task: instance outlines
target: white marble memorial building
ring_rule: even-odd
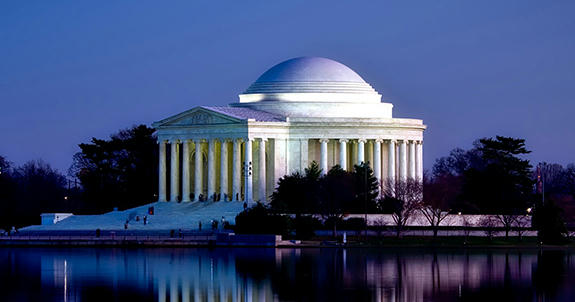
[[[329,59],[316,57],[302,57],[285,61],[273,67],[260,76],[246,91],[239,95],[239,102],[224,106],[200,106],[154,123],[153,127],[157,129],[159,145],[159,201],[192,201],[205,200],[266,201],[272,193],[279,178],[295,171],[302,171],[313,161],[318,162],[324,174],[333,166],[339,165],[350,171],[356,163],[368,162],[382,184],[387,179],[423,179],[422,151],[423,133],[426,127],[420,119],[394,118],[392,114],[393,104],[382,101],[382,96],[356,73],[345,65]]]

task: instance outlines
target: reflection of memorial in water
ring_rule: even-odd
[[[417,250],[386,251],[357,249],[343,250],[329,249],[315,252],[305,251],[305,254],[316,253],[316,261],[306,262],[314,266],[304,273],[312,274],[318,277],[310,287],[318,289],[318,293],[311,293],[312,298],[326,298],[357,297],[377,301],[423,301],[433,298],[457,299],[486,287],[494,288],[505,287],[506,278],[513,280],[512,287],[530,289],[533,269],[537,261],[537,254],[533,252],[507,251],[467,252],[461,251],[430,253],[423,253]],[[290,266],[297,266],[301,258],[291,250],[277,250],[282,255],[276,258],[281,263],[290,263]],[[292,271],[284,271],[292,282],[289,286],[300,287],[296,280],[301,277]],[[286,284],[273,283],[275,292],[281,293]],[[533,291],[529,290],[516,295],[532,295]],[[334,283],[339,285],[331,287]],[[322,287],[326,290],[322,293]]]
[[[102,297],[99,301],[117,300],[123,297],[138,301],[218,301],[323,300],[421,301],[434,300],[450,301],[482,298],[487,299],[531,300],[542,297],[560,301],[572,301],[575,291],[571,285],[575,280],[575,267],[571,252],[541,252],[537,250],[482,250],[428,252],[412,249],[346,249],[330,248],[318,249],[245,249],[22,249],[15,252],[0,251],[0,272],[10,271],[10,278],[0,278],[5,284],[24,283],[35,274],[41,278],[41,284],[29,283],[26,290],[40,293],[44,301],[78,301],[93,300],[95,295]],[[0,300],[5,300],[2,295],[11,294],[5,291],[0,293]]]
[[[62,300],[79,301],[86,297],[91,286],[103,287],[112,287],[116,289],[144,294],[154,295],[158,301],[269,301],[274,299],[268,279],[243,278],[236,270],[237,260],[243,257],[261,257],[273,260],[273,250],[262,250],[257,252],[237,250],[230,254],[226,249],[210,250],[206,249],[192,250],[90,250],[86,253],[73,253],[65,255],[49,255],[42,256],[41,266],[42,284],[47,287],[56,287],[60,289]]]

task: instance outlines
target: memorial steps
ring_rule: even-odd
[[[222,216],[226,222],[234,223],[236,215],[243,210],[243,202],[230,202],[220,201],[218,202],[187,202],[183,203],[167,202],[156,202],[138,207],[120,211],[114,211],[98,215],[76,215],[72,216],[52,225],[36,225],[23,228],[20,231],[74,230],[93,231],[97,229],[108,231],[111,230],[124,230],[126,221],[128,221],[128,230],[156,231],[159,230],[198,230],[200,221],[204,230],[211,230],[211,223],[213,220],[218,221],[218,228],[221,230]],[[153,215],[148,212],[153,207]],[[146,217],[146,224],[144,224],[144,217]]]

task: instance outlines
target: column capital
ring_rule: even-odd
[[[195,138],[197,139],[193,139],[194,143],[203,143],[207,142],[207,140],[202,138],[201,139]]]
[[[383,143],[384,141],[384,139],[378,138],[374,140],[376,141],[375,142],[379,143]]]
[[[342,143],[347,143],[350,141],[347,139],[339,139],[339,142]]]
[[[417,144],[419,145],[423,145],[423,140],[417,140],[416,143]]]
[[[388,141],[391,145],[391,143],[396,144],[397,144],[397,140],[393,139],[389,139]]]
[[[328,143],[329,141],[329,139],[323,138],[319,139],[319,142],[322,143]]]
[[[359,143],[366,143],[367,141],[367,139],[361,138],[356,141]]]
[[[179,139],[171,139],[167,141],[171,144],[177,144],[181,142],[181,140]]]
[[[264,142],[268,141],[268,138],[258,138],[258,140],[262,141],[260,142]]]

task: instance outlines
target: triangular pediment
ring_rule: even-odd
[[[208,125],[229,124],[233,124],[242,122],[242,120],[235,117],[230,116],[201,107],[197,107],[192,109],[173,116],[165,119],[161,121],[153,123],[153,127],[172,126],[187,126]]]

